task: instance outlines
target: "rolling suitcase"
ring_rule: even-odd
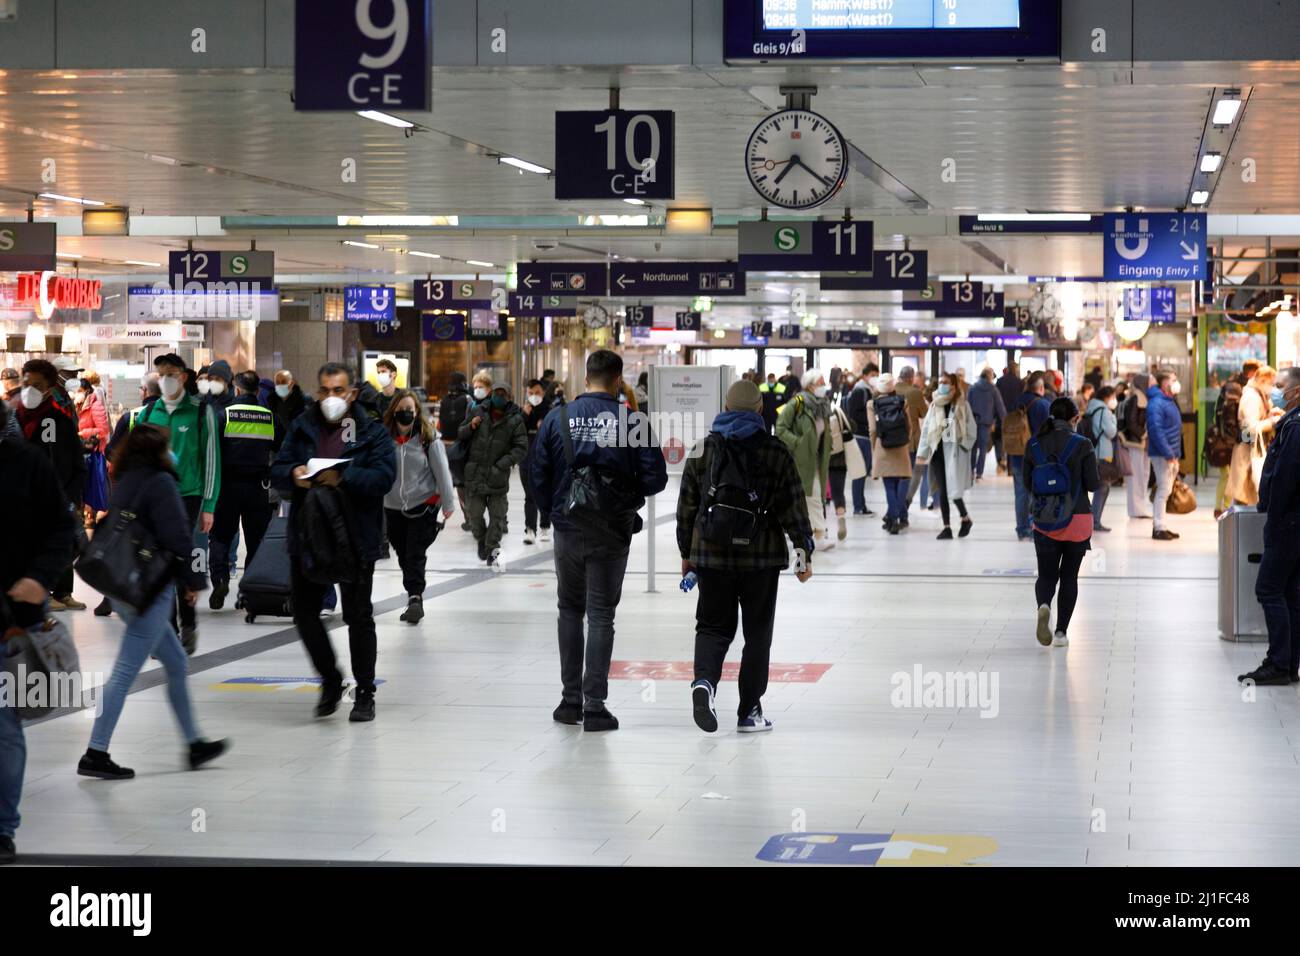
[[[278,514],[272,518],[253,561],[249,563],[239,581],[236,608],[244,610],[246,623],[254,623],[257,616],[293,617],[290,561],[288,550],[288,514]]]

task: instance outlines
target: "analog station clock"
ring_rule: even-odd
[[[816,113],[801,109],[788,109],[774,113],[763,120],[750,135],[745,154],[746,171],[755,190],[770,204],[789,209],[808,209],[827,201],[843,186],[848,170],[847,145],[840,133],[827,119]]]

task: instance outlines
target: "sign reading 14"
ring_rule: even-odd
[[[808,110],[790,109],[771,114],[755,128],[746,147],[746,170],[752,186],[768,203],[790,209],[807,209],[824,203],[843,186],[848,170],[846,143],[837,129],[825,118]]]

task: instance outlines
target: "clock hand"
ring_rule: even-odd
[[[795,167],[796,164],[803,165],[797,156],[793,156],[790,160],[784,161],[787,167],[774,179],[774,183],[779,184]]]
[[[801,161],[797,155],[791,159],[791,167],[796,163],[812,176],[827,185],[831,185],[834,181],[818,174]]]

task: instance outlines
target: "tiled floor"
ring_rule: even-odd
[[[431,550],[429,615],[419,628],[403,625],[392,608],[379,618],[379,718],[370,726],[310,718],[315,688],[217,689],[219,682],[242,677],[311,677],[305,654],[291,638],[254,642],[287,629],[284,619],[245,624],[239,611],[200,612],[202,640],[191,683],[204,731],[234,740],[229,756],[200,774],[182,771],[181,746],[161,687],[132,695],[112,747],[115,758],[138,769],[135,781],[110,783],[79,778],[73,772],[90,724],[75,714],[28,728],[29,766],[19,844],[28,853],[556,864],[753,864],[769,838],[786,832],[920,835],[951,853],[916,852],[913,862],[960,862],[962,845],[979,845],[976,862],[998,865],[1285,864],[1300,862],[1300,827],[1278,827],[1279,810],[1300,792],[1300,690],[1264,687],[1248,702],[1233,679],[1260,659],[1261,645],[1224,643],[1216,634],[1216,535],[1207,506],[1174,522],[1184,537],[1172,546],[1150,541],[1150,522],[1126,522],[1119,495],[1110,503],[1104,559],[1089,559],[1069,649],[1043,649],[1034,641],[1032,581],[1033,547],[1013,538],[1010,483],[995,478],[971,493],[975,532],[966,540],[939,543],[937,513],[921,513],[903,537],[885,537],[876,518],[851,518],[848,541],[819,559],[808,585],[783,575],[773,662],[831,664],[817,682],[773,683],[764,704],[776,731],[755,737],[734,734],[735,686],[720,692],[723,731],[708,737],[692,725],[686,680],[614,680],[609,703],[624,729],[591,737],[549,719],[559,694],[550,545],[522,545],[522,501],[514,501],[504,576],[478,571],[469,537],[453,526]],[[657,504],[658,593],[646,594],[647,538],[637,538],[619,613],[616,661],[686,662],[692,657],[694,599],[678,592],[670,488]],[[895,675],[977,671],[991,697],[966,707],[896,706]],[[109,670],[121,624],[71,613],[86,670]],[[377,603],[401,591],[394,561],[375,575]],[[871,505],[884,508],[876,482]]]

